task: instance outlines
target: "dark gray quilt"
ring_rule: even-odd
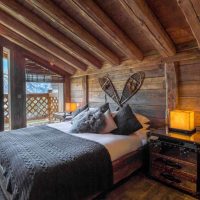
[[[113,180],[112,165],[108,151],[101,144],[71,135],[46,126],[41,126],[39,127],[26,128],[13,131],[0,133],[0,169],[1,185],[8,199],[17,200],[60,200],[81,199],[87,196],[106,189],[112,185]]]

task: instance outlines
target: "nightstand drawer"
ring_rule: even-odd
[[[179,175],[173,172],[173,171],[171,172],[165,169],[160,169],[156,167],[152,166],[151,176],[161,181],[174,186],[178,188],[182,189],[188,192],[195,194],[196,192],[196,181],[194,181],[187,177],[183,176],[179,174]]]
[[[184,174],[186,176],[190,176],[196,177],[197,175],[197,165],[195,164],[184,161],[179,160],[175,159],[174,158],[159,154],[151,153],[151,161],[152,165],[157,166],[161,168],[164,168],[175,171],[175,172]]]
[[[181,160],[189,162],[196,164],[197,162],[197,154],[196,152],[197,150],[195,145],[186,143],[174,143],[170,141],[156,140],[156,141],[150,142],[150,152],[155,153],[156,153],[170,157]]]

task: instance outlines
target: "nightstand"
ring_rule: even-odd
[[[200,188],[200,132],[196,132],[196,133],[190,136],[168,131],[168,127],[160,129],[151,129],[148,135],[149,159],[149,176],[169,185],[182,190],[191,194],[195,196],[199,196]]]
[[[53,114],[54,118],[61,120],[60,121],[60,122],[67,121],[71,120],[72,118],[71,114],[70,114],[63,112],[57,112]]]

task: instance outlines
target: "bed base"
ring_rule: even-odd
[[[133,173],[142,168],[144,165],[145,151],[146,147],[144,146],[135,151],[129,153],[112,162],[113,170],[113,186],[115,185],[129,176]],[[101,196],[101,194],[107,191],[102,191],[100,192],[85,199],[85,200],[98,199],[98,196]]]
[[[142,167],[144,162],[144,148],[141,148],[133,152],[129,153],[122,157],[114,161],[112,165],[113,165],[113,183],[115,184],[132,174],[134,172]]]

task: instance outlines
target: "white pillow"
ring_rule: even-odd
[[[104,113],[105,119],[105,127],[99,132],[102,134],[109,133],[117,128],[117,126],[111,114],[110,110],[108,110]]]
[[[135,115],[139,122],[143,125],[144,124],[148,124],[150,121],[148,118],[140,114],[136,113],[135,114]]]

